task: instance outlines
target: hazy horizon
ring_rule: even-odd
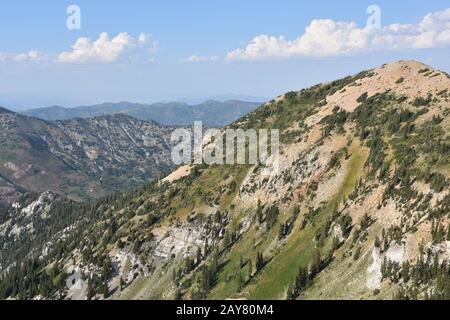
[[[403,3],[381,0],[374,4],[370,1],[335,3],[319,0],[313,4],[290,0],[262,3],[256,0],[213,3],[203,0],[194,3],[134,1],[132,5],[124,1],[78,1],[74,10],[70,1],[42,1],[30,3],[23,0],[0,3],[0,105],[18,110],[31,109],[56,105],[71,107],[107,102],[132,101],[142,103],[165,101],[198,101],[229,94],[239,96],[272,98],[280,94],[340,78],[396,60],[417,60],[449,73],[448,48],[450,44],[447,25],[450,14],[449,5],[442,2],[409,1],[407,6]]]
[[[9,110],[19,112],[51,107],[63,107],[68,109],[72,109],[82,107],[87,107],[104,104],[135,103],[135,104],[150,105],[160,103],[184,103],[188,105],[197,105],[211,100],[221,102],[236,100],[239,101],[261,103],[268,101],[273,98],[265,97],[259,97],[247,95],[226,94],[207,97],[176,98],[170,99],[156,99],[152,101],[133,101],[127,100],[113,101],[81,102],[77,103],[73,102],[65,102],[61,99],[61,103],[52,103],[53,99],[49,99],[47,104],[44,97],[43,102],[35,104],[31,103],[26,104],[22,103],[3,101],[0,95],[0,106]]]

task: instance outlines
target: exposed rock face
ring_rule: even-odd
[[[25,190],[40,192],[50,189],[74,199],[98,197],[106,192],[125,190],[136,187],[162,176],[173,167],[170,155],[170,138],[174,127],[163,126],[151,121],[143,121],[122,115],[110,115],[89,119],[75,119],[51,123],[10,112],[0,113],[0,151],[2,155],[0,159],[0,201],[12,200]]]
[[[180,229],[172,229],[166,237],[160,242],[156,248],[154,253],[156,257],[165,258],[170,258],[171,255],[175,256],[180,254],[184,256],[189,256],[195,253],[194,248],[203,248],[205,244],[205,241],[202,241],[200,237],[200,231],[189,227],[185,227]]]
[[[19,244],[20,241],[27,242],[28,240],[32,244],[35,239],[42,236],[46,232],[50,234],[54,231],[48,229],[47,223],[51,226],[53,219],[60,218],[52,215],[51,208],[56,205],[62,200],[60,196],[49,191],[41,194],[29,194],[12,203],[8,210],[1,216],[0,223],[0,275],[12,262],[9,256],[10,252],[16,252],[17,254],[30,253],[23,249]],[[35,241],[35,248],[39,248],[38,241]]]
[[[180,168],[162,181],[134,192],[117,195],[90,207],[73,207],[85,210],[81,225],[71,221],[42,247],[33,248],[43,265],[84,271],[98,286],[75,288],[70,284],[52,288],[49,298],[73,298],[84,297],[131,299],[287,299],[391,299],[395,297],[414,299],[448,298],[450,290],[449,274],[450,200],[449,152],[450,106],[450,76],[414,61],[400,61],[338,80],[281,96],[232,124],[232,128],[280,128],[280,170],[269,176],[263,174],[264,165],[193,165]],[[70,130],[66,134],[79,140],[84,154],[95,163],[102,157],[100,151],[88,145],[90,139],[107,141],[104,134],[83,140]],[[29,211],[38,212],[39,217],[45,216],[42,202],[36,198],[14,207],[18,214],[27,217]],[[122,158],[105,141],[104,156],[120,163]],[[10,227],[8,234],[15,235],[19,229],[32,230],[25,219],[23,224]],[[52,248],[60,239],[68,251],[62,253]],[[8,159],[5,167],[12,171],[20,166]],[[89,124],[101,131],[105,120]],[[114,136],[116,132],[105,131]]]
[[[0,225],[0,235],[17,239],[24,233],[33,233],[33,220],[36,219],[44,220],[48,218],[48,212],[52,204],[56,202],[59,196],[51,192],[46,192],[30,202],[30,200],[23,202],[16,202],[11,205],[10,218]]]

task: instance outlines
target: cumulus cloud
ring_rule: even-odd
[[[143,33],[141,33],[138,38],[138,43],[142,45],[146,44],[150,37],[151,36]]]
[[[340,22],[329,19],[316,19],[312,21],[303,34],[296,39],[290,41],[283,36],[278,37],[267,35],[256,36],[245,48],[239,48],[227,53],[226,60],[260,60],[274,58],[305,57],[326,57],[352,54],[372,50],[417,49],[441,47],[450,45],[450,8],[443,11],[427,14],[418,24],[392,24],[378,29],[371,27],[359,27],[355,22]]]
[[[16,62],[33,61],[31,62],[41,61],[45,61],[47,58],[47,56],[35,50],[31,50],[31,51],[24,53],[20,53],[13,55],[12,59]]]
[[[108,33],[104,32],[99,35],[99,38],[94,41],[85,37],[79,38],[72,46],[72,51],[59,54],[58,61],[62,63],[100,62],[107,63],[114,62],[126,53],[139,47],[142,48],[150,46],[150,49],[155,49],[157,43],[151,39],[151,35],[141,33],[136,39],[125,32],[119,34],[110,40]]]
[[[188,63],[207,62],[215,62],[219,60],[221,58],[218,56],[206,56],[192,55],[192,56],[178,60],[183,63]]]

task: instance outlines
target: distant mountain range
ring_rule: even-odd
[[[159,103],[149,105],[127,102],[102,104],[72,108],[57,106],[31,110],[21,114],[0,107],[0,203],[13,201],[26,192],[43,192],[49,190],[75,200],[94,198],[116,191],[121,191],[137,187],[155,179],[174,168],[170,158],[170,136],[175,127],[192,125],[194,121],[201,120],[205,127],[222,127],[257,108],[258,103],[233,100],[224,102],[211,100],[197,105],[190,105],[181,102]]]
[[[142,120],[153,120],[164,125],[191,125],[195,121],[202,121],[205,126],[216,127],[221,127],[234,121],[257,108],[261,103],[235,100],[231,100],[223,102],[213,100],[209,100],[200,104],[192,105],[181,102],[173,102],[149,104],[143,104],[126,102],[114,103],[106,103],[88,106],[81,106],[73,108],[67,108],[60,106],[53,106],[44,108],[34,109],[23,112],[26,116],[31,116],[50,121],[71,119],[76,118],[90,118],[110,114],[116,114],[121,113]]]
[[[204,101],[213,100],[221,102],[224,102],[232,100],[243,101],[248,101],[262,103],[269,101],[271,99],[268,97],[254,96],[250,95],[228,94],[223,94],[221,95],[217,95],[206,98],[204,97],[194,98],[196,97],[187,98],[175,99],[171,100],[167,100],[164,102],[173,101],[178,101],[193,105],[203,103]],[[163,102],[165,101],[160,101]]]

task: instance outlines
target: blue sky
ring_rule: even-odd
[[[29,108],[52,104],[74,105],[81,104],[124,100],[142,102],[207,97],[225,94],[236,94],[271,97],[293,89],[299,89],[323,81],[330,80],[398,59],[417,59],[445,71],[450,71],[449,51],[450,45],[449,15],[443,13],[450,5],[450,1],[411,0],[407,1],[296,1],[236,0],[218,1],[206,0],[124,1],[120,0],[60,1],[49,0],[33,1],[18,0],[0,2],[0,103],[6,107]],[[365,10],[373,3],[380,8],[382,32],[364,32],[368,15]],[[70,30],[66,28],[67,8],[72,3],[81,8],[81,30]],[[418,26],[428,13],[435,13],[431,18],[434,24],[424,31]],[[79,38],[90,38],[88,46],[71,49]],[[99,43],[96,49],[93,45],[103,32],[109,36]],[[405,27],[399,32],[393,24],[400,24]],[[117,39],[122,45],[111,44],[122,33]],[[147,35],[141,42],[140,34]],[[433,32],[432,38],[423,38]],[[334,32],[328,40],[328,32]]]

